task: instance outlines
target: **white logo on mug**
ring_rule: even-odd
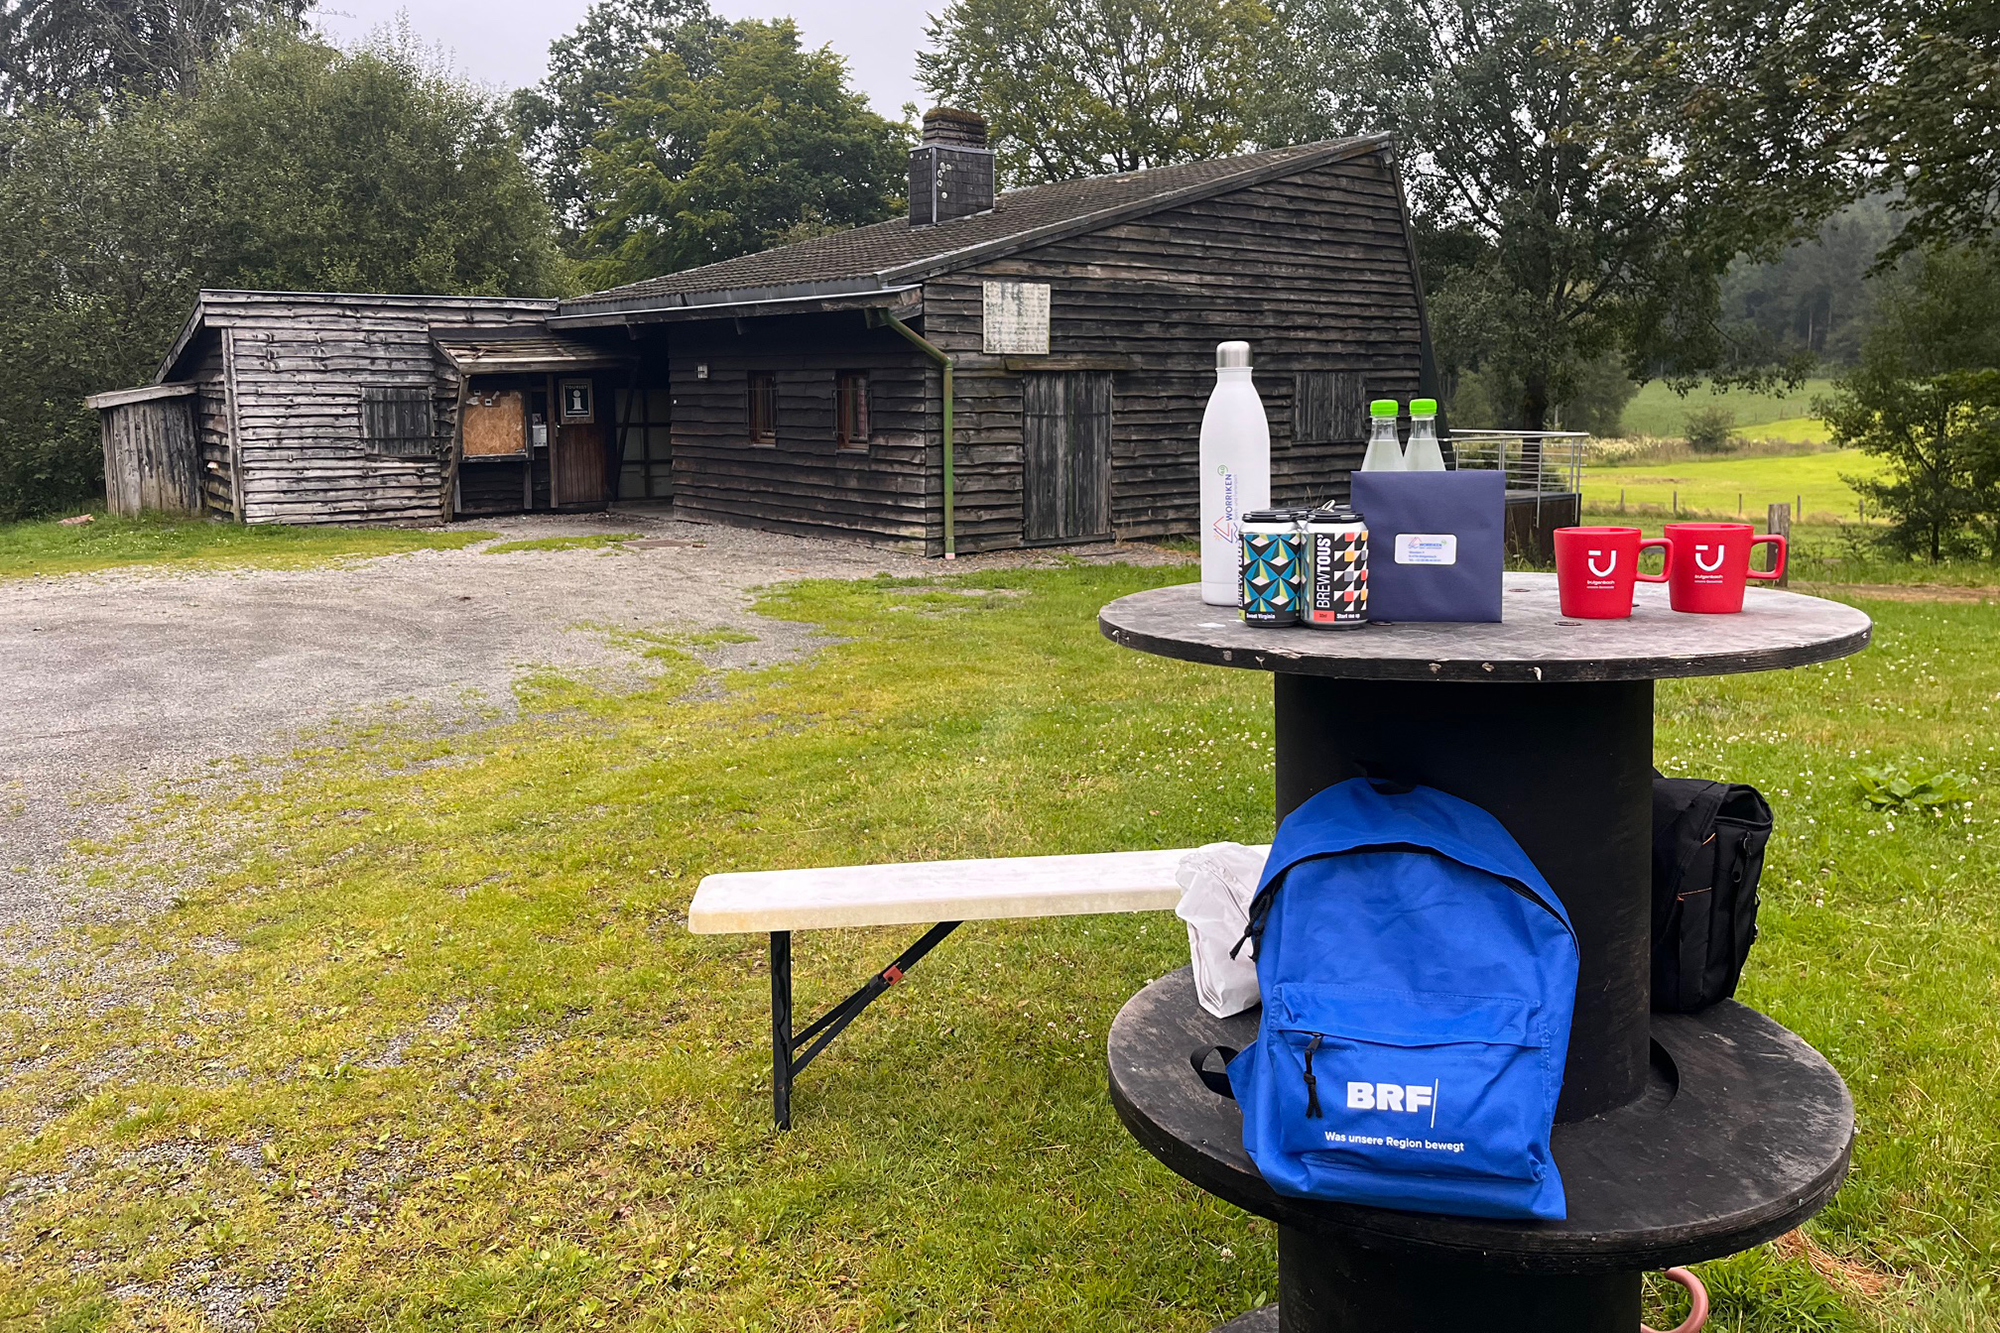
[[[1597,558],[1605,553],[1597,549],[1593,549],[1588,552],[1587,563],[1590,573],[1594,576],[1600,578],[1607,578],[1615,571],[1617,559],[1617,551],[1609,552],[1609,563],[1602,569],[1598,568]]]
[[[1705,545],[1695,545],[1695,562],[1698,568],[1704,572],[1713,573],[1719,570],[1725,557],[1724,547],[1718,545],[1712,548]],[[1716,552],[1712,563],[1704,558],[1704,553],[1712,549]]]

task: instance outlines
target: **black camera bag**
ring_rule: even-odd
[[[1770,806],[1753,787],[1716,781],[1665,778],[1656,772],[1654,782],[1652,1009],[1671,1012],[1695,1012],[1733,995],[1756,934],[1757,888],[1773,823]]]

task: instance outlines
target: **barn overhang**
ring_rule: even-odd
[[[532,328],[513,326],[487,327],[433,326],[430,337],[441,355],[462,375],[485,375],[527,373],[557,373],[628,369],[638,360],[631,351]]]
[[[546,322],[551,329],[615,328],[649,324],[856,311],[882,310],[904,319],[922,314],[922,290],[920,284],[889,287],[859,284],[855,279],[825,282],[648,297],[610,305],[595,305],[586,313],[552,315]]]

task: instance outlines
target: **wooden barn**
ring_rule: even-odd
[[[671,489],[676,516],[916,546],[933,553],[1190,533],[1196,524],[1198,424],[1213,381],[1216,342],[1249,339],[1273,434],[1275,492],[1282,504],[1341,496],[1363,450],[1368,398],[1435,393],[1424,304],[1397,167],[1387,137],[1356,138],[994,194],[993,159],[980,118],[941,109],[925,117],[923,144],[912,154],[910,216],[562,302],[548,326],[575,335],[618,330],[671,393]]]
[[[1435,393],[1424,304],[1393,147],[1381,136],[1302,145],[1226,159],[994,193],[994,159],[978,116],[935,109],[911,158],[909,216],[557,303],[553,301],[206,291],[151,387],[100,396],[112,508],[178,507],[251,522],[430,521],[453,516],[650,501],[683,518],[904,545],[934,554],[1192,532],[1196,523],[1198,431],[1220,340],[1247,338],[1272,426],[1275,498],[1285,505],[1340,497],[1363,449],[1368,398]]]
[[[623,443],[613,425],[617,412],[644,414],[631,350],[552,333],[544,323],[557,307],[553,300],[205,291],[150,387],[101,394],[87,401],[102,413],[108,509],[117,514],[151,509],[257,522],[435,523],[458,515],[541,509],[602,509],[625,487],[629,494],[665,489],[665,433],[656,441],[661,463],[626,466],[614,451]]]

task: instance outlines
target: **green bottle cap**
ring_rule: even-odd
[[[1438,408],[1436,400],[1428,398],[1421,398],[1410,401],[1410,412],[1412,416],[1436,416]]]
[[[1397,400],[1391,399],[1378,399],[1370,402],[1370,413],[1373,418],[1396,418],[1399,414],[1400,406]]]

